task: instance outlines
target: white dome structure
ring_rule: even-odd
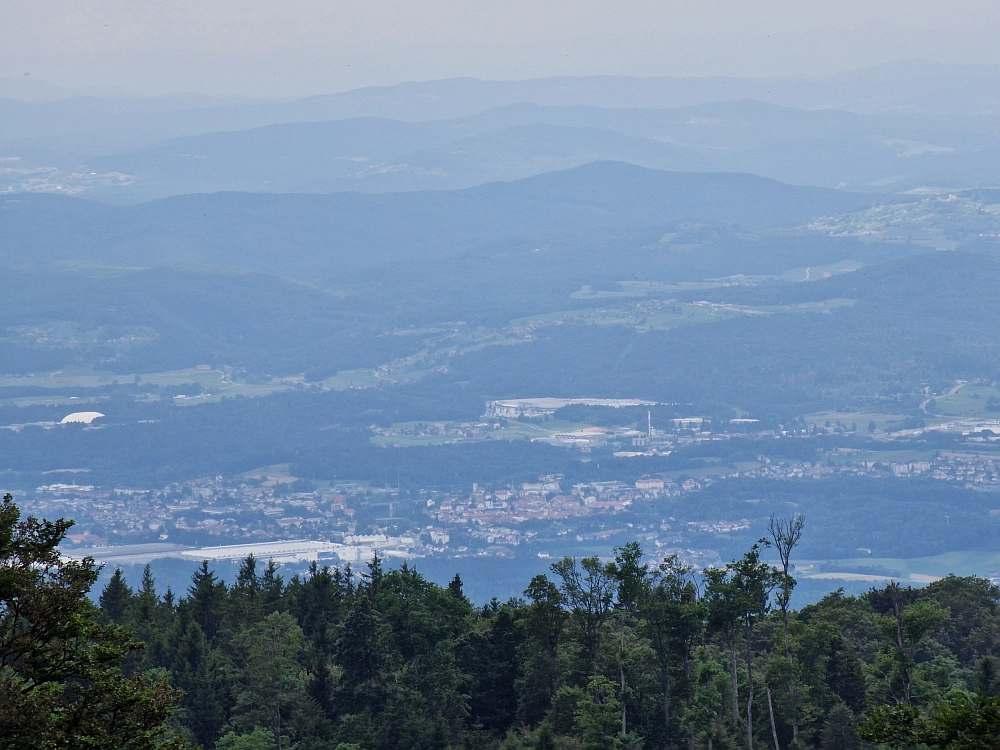
[[[98,418],[106,416],[102,413],[90,411],[92,412],[78,412],[72,413],[64,417],[59,424],[78,423],[89,424]]]

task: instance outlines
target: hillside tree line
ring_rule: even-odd
[[[314,565],[285,581],[277,565],[246,558],[231,586],[219,580],[205,561],[184,596],[158,591],[148,567],[136,591],[117,570],[94,604],[86,597],[100,570],[91,559],[67,563],[56,550],[71,522],[23,519],[9,495],[0,509],[0,748],[144,748],[196,746],[226,750],[396,750],[447,748],[511,750],[599,750],[673,748],[692,750],[859,750],[866,747],[996,748],[1000,743],[1000,590],[984,578],[951,576],[918,589],[892,582],[858,597],[835,592],[815,604],[792,611],[794,552],[803,531],[802,517],[772,518],[769,536],[723,567],[698,572],[669,556],[651,567],[637,542],[616,548],[613,560],[564,558],[528,582],[523,597],[475,607],[464,594],[458,575],[444,588],[427,580],[410,564],[387,570],[377,557],[362,570]]]

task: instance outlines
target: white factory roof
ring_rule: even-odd
[[[243,559],[252,554],[259,559],[289,560],[298,559],[304,560],[313,559],[320,553],[334,553],[341,545],[327,542],[308,540],[295,540],[293,541],[261,542],[246,544],[218,546],[184,551],[180,553],[181,557],[200,560],[204,559],[217,560],[236,560]]]
[[[532,407],[540,409],[557,409],[570,405],[599,406],[618,408],[623,407],[646,406],[656,405],[657,402],[637,399],[611,399],[589,398],[525,398],[521,399],[504,399],[491,402],[499,406],[520,407]]]

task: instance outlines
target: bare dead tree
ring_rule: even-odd
[[[788,629],[788,614],[792,591],[796,582],[790,573],[792,552],[802,537],[804,525],[804,517],[798,513],[786,518],[779,518],[772,514],[768,527],[771,538],[778,552],[782,567],[782,581],[776,598],[781,612],[786,660],[791,668],[792,660]],[[789,675],[788,687],[792,708],[793,746],[797,746],[798,732],[799,731],[796,700],[794,670]]]

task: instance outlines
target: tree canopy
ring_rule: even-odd
[[[92,558],[72,562],[61,559],[57,548],[72,523],[62,520],[51,522],[28,517],[23,520],[9,493],[0,506],[0,748],[75,749],[80,747],[134,750],[182,744],[181,739],[164,743],[164,723],[180,697],[164,672],[122,671],[125,661],[143,646],[118,622],[99,623],[98,612],[86,596],[100,573]],[[101,595],[101,606],[121,619],[134,598],[118,575]]]
[[[697,571],[670,557],[653,562],[636,542],[617,547],[614,558],[563,559],[527,583],[523,597],[476,606],[466,598],[458,575],[445,587],[426,580],[410,562],[388,570],[377,557],[361,570],[317,565],[285,581],[277,565],[247,558],[231,586],[221,582],[206,562],[196,570],[186,597],[158,592],[148,568],[136,590],[116,571],[93,607],[85,597],[97,574],[92,561],[61,562],[55,549],[67,523],[22,520],[9,498],[3,506],[2,567],[2,747],[148,747],[185,741],[216,750],[408,750],[412,748],[575,749],[643,748],[859,750],[872,742],[899,748],[921,746],[962,750],[997,747],[1000,730],[1000,589],[985,579],[949,577],[917,589],[893,582],[857,597],[838,592],[796,611],[787,606],[795,581],[792,537],[802,533],[800,518],[774,524],[779,560],[769,563],[769,541],[762,540],[722,568]]]

